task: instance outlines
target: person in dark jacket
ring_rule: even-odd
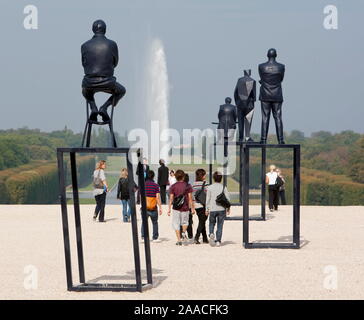
[[[93,24],[92,29],[94,33],[93,37],[81,46],[82,64],[84,68],[84,73],[85,75],[82,82],[82,93],[90,105],[91,111],[90,119],[96,121],[99,113],[102,117],[104,122],[110,119],[106,109],[113,103],[114,107],[125,94],[126,90],[122,85],[117,82],[114,76],[114,69],[118,64],[118,48],[115,42],[105,37],[106,29],[106,25],[104,21],[100,20],[96,20]],[[95,102],[94,95],[97,92],[111,93],[111,96],[98,110]]]
[[[158,169],[158,184],[160,188],[160,192],[161,200],[162,204],[166,204],[166,189],[169,182],[169,168],[165,166],[165,161],[162,159],[160,159],[159,162],[160,166]]]
[[[149,167],[147,158],[143,158],[143,172],[144,180],[146,181],[148,179],[148,175],[150,170],[150,167]],[[140,192],[138,189],[137,196],[137,204],[140,204]],[[137,167],[136,175],[139,176],[139,172]]]
[[[228,140],[234,136],[234,134],[236,127],[237,113],[236,106],[232,105],[231,102],[232,101],[230,97],[225,98],[225,104],[221,105],[219,111],[218,116],[219,122],[218,127],[218,131],[219,141],[221,141]]]
[[[267,52],[268,61],[259,65],[259,73],[261,80],[259,81],[261,85],[260,90],[260,97],[262,114],[261,133],[261,144],[266,144],[267,137],[269,126],[270,114],[273,113],[273,117],[275,121],[277,138],[279,144],[284,144],[282,114],[281,110],[283,101],[283,97],[281,84],[284,78],[285,71],[285,67],[283,64],[276,62],[277,53],[275,49],[269,49],[268,54]]]
[[[130,197],[128,179],[128,170],[124,167],[121,171],[121,173],[118,184],[117,195],[117,199],[120,199],[121,201],[122,206],[123,210],[122,215],[123,213],[123,222],[130,222]],[[134,189],[138,188],[135,184]]]

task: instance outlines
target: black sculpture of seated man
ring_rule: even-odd
[[[114,76],[114,69],[118,63],[118,48],[115,42],[105,37],[106,29],[105,21],[98,20],[93,23],[92,29],[94,33],[93,37],[81,46],[82,62],[85,75],[82,82],[82,94],[89,103],[91,110],[90,120],[97,121],[97,115],[100,114],[104,122],[110,119],[106,109],[112,104],[116,105],[125,94],[126,90],[122,85],[117,82]],[[94,95],[97,92],[111,93],[111,96],[98,110],[95,102]]]

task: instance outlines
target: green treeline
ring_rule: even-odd
[[[49,132],[51,133],[42,132],[38,129],[33,129],[21,128],[23,129],[0,130],[0,170],[17,167],[31,162],[35,160],[56,160],[56,147],[80,147],[82,139],[82,133],[74,133],[70,130],[66,128],[63,130],[55,131]],[[92,146],[110,146],[110,137],[109,132],[102,128],[99,128],[91,137]],[[121,146],[125,141],[117,133],[115,133],[117,141]]]
[[[55,161],[33,161],[32,163],[0,171],[0,203],[5,204],[41,204],[54,203],[57,201],[59,192],[58,177],[58,169]],[[95,167],[95,158],[92,156],[80,156],[77,160],[77,171],[79,184],[88,183],[90,175],[93,171]],[[69,161],[65,161],[66,177],[66,181],[70,184],[71,177],[69,167]]]

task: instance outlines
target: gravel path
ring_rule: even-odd
[[[260,249],[248,250],[242,248],[242,221],[226,221],[224,227],[223,244],[219,249],[205,244],[176,247],[170,218],[164,213],[160,218],[160,238],[164,241],[151,244],[154,279],[154,288],[143,293],[117,293],[107,292],[85,293],[71,293],[66,291],[60,205],[0,205],[0,299],[186,299],[364,299],[364,207],[301,207],[301,231],[303,247],[299,250]],[[106,209],[107,224],[92,222],[93,205],[81,205],[84,246],[86,280],[92,280],[132,282],[134,278],[134,270],[130,224],[121,222],[121,209],[119,205],[108,205]],[[251,221],[251,240],[289,240],[292,227],[292,208],[286,205],[265,222]],[[73,279],[77,281],[77,265],[72,210],[69,210],[74,268]],[[38,273],[37,289],[28,289],[30,271]],[[241,208],[235,207],[232,215],[241,215]],[[251,206],[251,214],[258,213],[259,206]],[[194,230],[198,224],[194,217]]]

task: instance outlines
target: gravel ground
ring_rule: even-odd
[[[301,232],[302,248],[298,250],[266,249],[242,249],[242,221],[226,221],[224,227],[222,247],[211,247],[206,244],[177,247],[170,217],[164,213],[160,218],[160,237],[163,242],[151,244],[154,287],[143,293],[131,293],[103,292],[83,293],[67,292],[66,284],[60,205],[0,205],[0,212],[0,299],[217,299],[364,299],[364,207],[301,207]],[[119,205],[108,205],[106,209],[107,224],[92,222],[93,205],[81,205],[86,280],[131,283],[134,278],[134,263],[131,238],[131,225],[121,221],[121,210]],[[251,232],[250,241],[289,241],[292,227],[292,206],[282,206],[277,213],[269,214],[267,222],[251,221],[250,226]],[[74,282],[78,281],[73,211],[69,209]],[[37,288],[29,288],[29,279],[37,279]],[[241,215],[241,208],[235,206],[231,215]],[[259,206],[251,206],[251,214],[258,213]],[[143,251],[141,251],[142,265],[145,271]],[[197,226],[197,217],[194,217],[194,230]]]

